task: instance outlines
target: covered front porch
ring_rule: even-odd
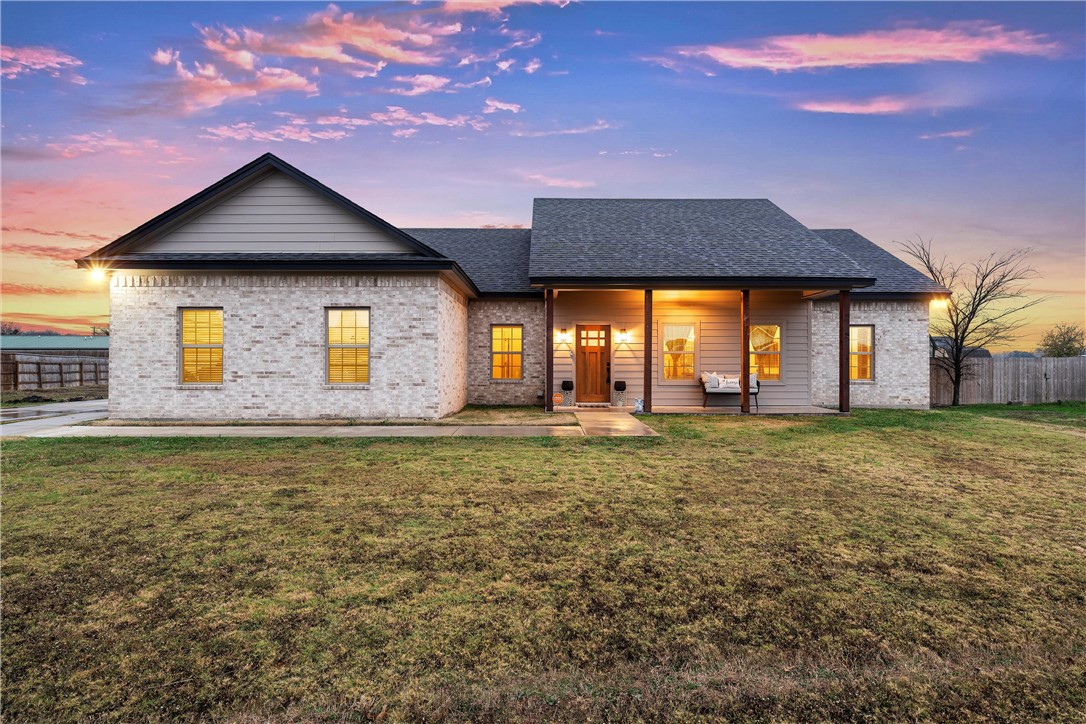
[[[849,411],[849,290],[845,289],[754,288],[637,289],[545,288],[546,327],[551,334],[546,349],[546,409],[590,407],[631,408],[641,399],[646,412],[665,414],[843,414]],[[837,409],[812,405],[810,299],[832,293],[838,295],[840,330],[837,341],[840,363],[836,382],[840,392]],[[704,372],[738,379],[738,387],[723,393],[707,394],[700,381]]]

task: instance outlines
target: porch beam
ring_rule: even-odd
[[[750,390],[749,386],[750,374],[750,356],[749,352],[750,342],[750,289],[742,289],[741,296],[740,314],[741,318],[741,341],[740,345],[741,363],[740,385],[741,389],[741,413],[750,413]]]
[[[545,340],[545,389],[544,393],[545,409],[548,413],[553,411],[554,372],[553,368],[554,354],[554,290],[548,287],[545,291],[545,327],[546,331]]]
[[[644,405],[646,413],[652,413],[652,375],[653,353],[653,312],[652,308],[653,302],[653,293],[651,289],[645,289],[644,296],[644,360],[643,364],[644,376]]]
[[[839,412],[850,412],[850,290],[840,290],[839,295]]]

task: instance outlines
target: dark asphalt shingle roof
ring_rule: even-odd
[[[541,198],[534,202],[529,276],[533,279],[564,278],[715,277],[723,281],[729,278],[871,278],[873,274],[766,199],[573,199]]]
[[[904,294],[946,294],[947,290],[902,260],[851,229],[814,229],[812,231],[865,268],[870,270],[877,280],[873,286],[855,290],[855,295]]]
[[[541,295],[541,290],[530,288],[528,274],[529,252],[533,230],[527,229],[425,228],[410,228],[402,230],[424,244],[458,263],[482,293]]]
[[[435,257],[425,257],[420,254],[410,253],[320,252],[133,252],[98,256],[87,256],[94,261],[109,262],[140,261],[185,261],[204,262],[227,261],[281,261],[285,262],[334,261],[350,262],[355,261],[401,261],[406,262],[435,259]]]

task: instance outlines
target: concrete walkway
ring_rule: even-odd
[[[98,419],[104,419],[107,415],[107,400],[88,400],[86,401],[56,403],[0,409],[0,436],[28,436],[58,428],[77,424]]]
[[[602,436],[609,437],[632,436],[658,436],[658,433],[627,412],[604,409],[575,409],[574,413],[586,436]]]
[[[517,425],[311,425],[241,425],[89,426],[78,423],[107,417],[106,400],[60,403],[17,409],[25,412],[22,417],[32,417],[35,413],[24,414],[33,409],[38,417],[0,425],[0,435],[46,438],[73,437],[238,437],[255,438],[268,437],[285,438],[308,437],[358,438],[423,437],[510,437],[657,436],[656,432],[625,411],[609,410],[576,410],[579,426]]]

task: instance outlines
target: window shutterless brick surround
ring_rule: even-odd
[[[174,274],[114,274],[111,285],[111,372],[110,417],[122,419],[241,419],[441,417],[456,411],[466,402],[467,346],[464,333],[468,314],[466,298],[436,274]],[[371,309],[371,373],[368,385],[329,385],[326,378],[325,308],[350,306]],[[182,385],[178,353],[179,307],[221,307],[223,311],[223,381],[221,385]]]
[[[850,399],[852,407],[887,407],[928,409],[930,396],[929,367],[929,304],[925,301],[866,301],[853,298],[849,320],[852,325],[874,325],[874,380],[851,381]],[[838,396],[838,304],[834,301],[813,301],[810,320],[811,388],[811,403],[836,408]]]
[[[542,300],[494,299],[475,299],[468,305],[468,401],[472,404],[497,405],[542,405],[541,394],[545,385],[544,346],[548,337],[545,327],[544,304]],[[491,325],[523,325],[523,378],[519,380],[495,380],[491,378]]]

